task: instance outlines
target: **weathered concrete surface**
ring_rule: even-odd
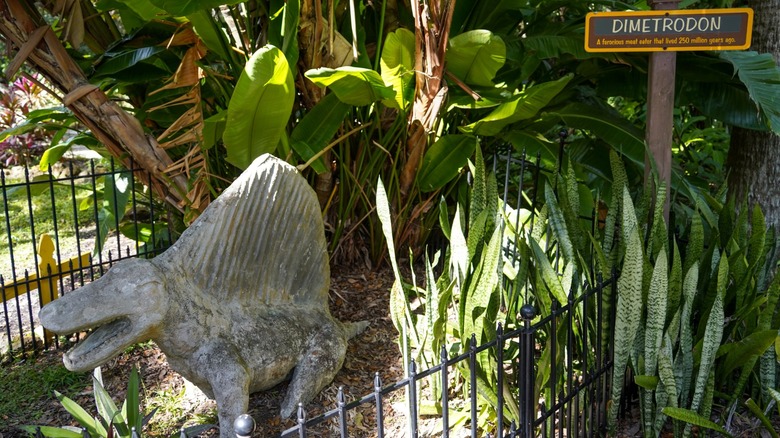
[[[248,409],[248,393],[268,389],[285,380],[294,369],[292,380],[282,405],[281,416],[291,416],[299,402],[307,403],[331,381],[343,363],[347,340],[365,327],[364,323],[342,324],[329,314],[327,299],[330,275],[321,213],[314,192],[293,167],[267,154],[257,159],[222,195],[212,203],[171,248],[153,260],[131,259],[116,264],[104,277],[45,306],[39,314],[45,328],[63,334],[99,327],[92,334],[65,355],[63,360],[68,370],[88,371],[110,359],[134,343],[153,339],[167,357],[171,366],[217,402],[221,436],[233,437],[233,420]]]

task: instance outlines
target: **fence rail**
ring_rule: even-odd
[[[37,320],[37,313],[41,305],[88,282],[101,275],[116,261],[131,257],[153,257],[170,244],[169,218],[166,211],[146,189],[148,182],[135,179],[135,168],[127,169],[116,167],[113,161],[92,161],[82,162],[69,161],[62,166],[42,172],[29,168],[10,170],[0,169],[1,220],[5,226],[5,232],[0,241],[0,347],[0,363],[17,355],[59,343],[56,338],[43,332]]]

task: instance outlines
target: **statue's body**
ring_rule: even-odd
[[[306,403],[331,381],[343,363],[347,340],[365,327],[363,323],[343,324],[331,317],[328,307],[329,268],[322,221],[315,194],[293,167],[266,154],[255,161],[218,199],[213,202],[171,248],[153,260],[131,259],[118,263],[102,278],[46,305],[39,314],[44,327],[63,334],[101,326],[63,357],[67,369],[86,372],[110,359],[132,344],[152,338],[166,355],[171,366],[217,401],[221,436],[233,436],[233,420],[248,409],[248,394],[273,387],[294,373],[280,414],[290,416],[299,402]]]

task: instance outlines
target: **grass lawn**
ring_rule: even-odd
[[[76,398],[91,383],[86,373],[74,373],[67,370],[59,360],[59,355],[51,352],[38,362],[29,359],[0,367],[0,397],[0,421],[14,427],[23,424],[35,424],[46,422],[46,418],[59,403],[53,394],[55,390],[70,398]],[[4,432],[9,433],[14,430],[10,429]]]
[[[47,350],[0,367],[0,437],[21,437],[27,435],[18,426],[37,425],[52,427],[79,426],[73,416],[65,410],[55,396],[54,390],[72,400],[91,416],[98,415],[90,373],[75,373],[67,370],[62,363],[60,351]],[[138,367],[141,372],[141,401],[144,413],[156,412],[144,429],[144,436],[167,437],[172,436],[179,437],[179,428],[217,423],[215,405],[204,397],[186,393],[184,383],[180,376],[170,371],[160,352],[152,342],[145,342],[127,349],[124,354],[110,361],[101,368],[105,389],[119,409],[125,400],[131,367]],[[214,430],[209,436],[217,435]]]
[[[42,234],[47,233],[55,240],[55,260],[59,249],[60,258],[64,260],[76,254],[83,243],[78,241],[76,230],[80,232],[79,240],[83,238],[85,233],[90,232],[94,235],[95,221],[95,213],[91,197],[92,193],[91,187],[79,181],[72,186],[65,182],[34,182],[31,186],[32,196],[28,199],[23,177],[6,174],[5,185],[0,188],[5,202],[0,211],[0,218],[6,230],[0,241],[0,273],[6,282],[13,278],[12,271],[13,266],[17,278],[23,277],[25,268],[33,273],[37,263],[34,257],[36,248]],[[32,241],[34,232],[36,242]],[[75,206],[73,196],[75,192]]]

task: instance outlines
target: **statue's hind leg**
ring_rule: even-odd
[[[295,412],[298,403],[306,403],[310,401],[327,385],[331,382],[342,365],[346,350],[346,342],[340,328],[328,324],[309,338],[304,354],[297,364],[285,398],[282,404],[281,414],[282,418],[288,418]]]

